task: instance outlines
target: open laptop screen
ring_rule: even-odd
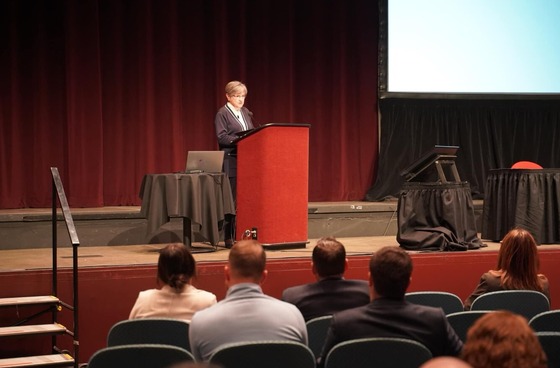
[[[218,173],[222,172],[222,168],[224,156],[224,151],[188,151],[187,156],[186,167],[185,171],[188,173],[204,172],[209,173]]]

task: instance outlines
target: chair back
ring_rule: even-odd
[[[529,325],[537,332],[560,332],[560,310],[550,310],[538,314],[529,320]]]
[[[470,311],[464,311],[460,312],[452,313],[446,316],[449,323],[452,327],[456,333],[459,338],[464,342],[466,341],[467,333],[469,328],[473,325],[476,320],[487,313],[492,311]]]
[[[305,345],[301,343],[289,341],[254,341],[249,342],[242,342],[224,345],[214,352],[208,362],[226,368],[246,368],[250,367],[283,368],[315,368],[316,361],[312,351]]]
[[[184,349],[190,352],[189,333],[189,323],[183,320],[167,318],[146,318],[142,319],[123,320],[113,325],[109,331],[107,338],[107,347],[132,344],[162,344],[176,346]]]
[[[515,163],[514,163],[511,168],[514,169],[542,169],[544,168],[540,165],[534,162],[530,161],[519,161]]]
[[[126,345],[103,348],[92,355],[87,366],[89,368],[121,368],[125,367],[146,368],[167,368],[174,364],[190,362],[194,361],[194,356],[184,349],[175,346],[156,344],[134,344],[132,345]]]
[[[418,292],[410,292],[405,294],[405,300],[411,303],[434,307],[438,307],[442,308],[445,314],[456,313],[464,310],[462,300],[457,295],[448,292],[430,291],[420,291]]]
[[[543,349],[547,357],[548,363],[548,368],[556,368],[560,367],[560,332],[535,332]]]
[[[307,331],[308,335],[308,345],[311,350],[314,354],[317,359],[320,356],[326,337],[332,319],[332,315],[326,315],[328,316],[323,316],[312,319],[306,322]]]
[[[349,367],[356,368],[417,368],[433,357],[431,353],[423,344],[412,340],[399,338],[363,338],[359,339],[346,341],[335,345],[327,355],[325,359],[324,368],[345,368]]]
[[[496,291],[483,294],[474,300],[471,306],[471,310],[507,310],[521,315],[529,320],[536,315],[542,312],[550,310],[550,306],[548,298],[541,292],[530,290],[505,290],[501,291]]]

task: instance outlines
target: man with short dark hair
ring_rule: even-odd
[[[373,254],[370,260],[369,269],[370,286],[373,297],[372,302],[365,306],[347,310],[334,315],[321,356],[322,363],[330,350],[338,343],[349,340],[371,337],[391,337],[411,339],[421,343],[429,349],[433,356],[457,356],[461,352],[463,344],[449,324],[442,309],[413,304],[405,301],[404,296],[410,283],[413,266],[412,261],[408,253],[399,247],[391,246],[382,248]]]
[[[225,299],[209,308],[196,312],[192,319],[189,331],[191,350],[197,361],[207,361],[218,348],[229,343],[248,341],[293,341],[307,344],[307,331],[303,317],[295,306],[264,294],[260,286],[267,277],[266,262],[266,254],[261,244],[254,240],[242,240],[233,245],[229,254],[228,263],[224,268],[226,284],[228,289]]]
[[[318,240],[312,254],[311,268],[317,282],[296,286],[285,289],[282,295],[282,300],[294,304],[302,313],[306,321],[321,316],[330,315],[343,310],[369,304],[370,296],[368,282],[364,280],[347,280],[343,276],[348,266],[345,249],[342,243],[331,237],[326,237]]]

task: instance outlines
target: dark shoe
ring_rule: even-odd
[[[229,239],[225,240],[225,246],[227,249],[231,249],[234,244],[234,240],[232,239]]]

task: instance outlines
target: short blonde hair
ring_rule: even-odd
[[[247,93],[247,87],[242,82],[238,81],[231,81],[225,85],[225,93],[230,96],[237,94],[242,94],[246,95]]]

